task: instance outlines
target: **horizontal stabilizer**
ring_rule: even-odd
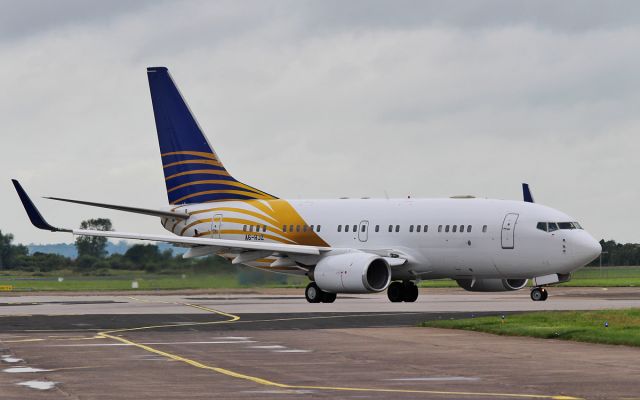
[[[70,230],[58,228],[51,225],[43,218],[41,214],[20,184],[17,180],[13,179],[11,180],[25,209],[27,213],[30,220],[34,226],[40,229],[52,231],[70,232]]]
[[[166,217],[178,219],[188,219],[189,215],[185,213],[179,213],[175,212],[158,210],[124,206],[93,202],[59,198],[55,197],[46,197],[44,198],[49,199],[66,202],[110,209],[139,214],[161,217]]]

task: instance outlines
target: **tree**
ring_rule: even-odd
[[[76,239],[75,243],[78,253],[78,258],[85,256],[100,258],[104,258],[107,254],[106,250],[107,238],[103,237],[80,236]],[[79,229],[92,230],[98,230],[107,231],[112,230],[112,224],[110,220],[111,219],[100,218],[96,219],[93,219],[82,221]]]
[[[9,268],[13,267],[17,257],[22,256],[28,255],[28,250],[25,246],[21,245],[12,245],[13,238],[13,234],[9,234],[3,235],[0,229],[0,269]]]

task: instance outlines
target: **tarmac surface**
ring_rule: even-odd
[[[553,399],[581,398],[592,399],[640,399],[640,348],[497,336],[479,333],[416,327],[423,320],[504,314],[508,322],[509,313],[533,310],[627,308],[640,306],[640,289],[553,289],[547,302],[531,302],[527,292],[475,294],[453,289],[430,289],[423,292],[417,303],[389,303],[385,295],[353,295],[340,297],[334,304],[307,304],[299,290],[270,290],[229,294],[213,291],[208,293],[66,295],[55,294],[0,297],[0,399],[135,399],[286,398]]]

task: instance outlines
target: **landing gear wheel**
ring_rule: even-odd
[[[417,300],[419,293],[418,288],[416,284],[410,281],[407,281],[403,283],[403,301],[408,302],[414,302]]]
[[[548,292],[543,288],[537,287],[533,289],[532,288],[530,296],[532,300],[535,301],[545,301],[548,297]]]
[[[305,294],[306,300],[310,303],[317,303],[321,302],[323,297],[323,293],[321,289],[319,288],[315,282],[310,282],[307,286],[305,290]]]
[[[322,297],[321,302],[324,303],[333,303],[336,299],[337,295],[336,293],[322,292]]]
[[[402,302],[404,298],[404,290],[403,283],[398,281],[395,281],[390,284],[387,290],[387,294],[390,301],[393,302]]]

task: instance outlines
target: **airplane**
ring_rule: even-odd
[[[163,227],[174,235],[164,235],[60,228],[50,225],[43,217],[18,181],[12,180],[32,224],[39,229],[91,236],[164,242],[189,248],[184,257],[196,257],[214,254],[239,264],[274,272],[306,276],[310,281],[304,292],[308,303],[332,303],[338,294],[386,292],[390,302],[415,302],[418,297],[418,281],[451,278],[467,291],[480,292],[513,291],[523,289],[532,280],[530,296],[533,301],[546,301],[548,294],[546,287],[570,280],[571,273],[600,256],[601,246],[575,219],[557,210],[534,202],[528,184],[523,184],[524,201],[497,200],[464,196],[430,199],[331,199],[285,200],[237,180],[227,171],[194,117],[166,67],[149,67],[147,73],[169,204],[161,209],[149,209],[53,197],[49,199],[158,217]]]

